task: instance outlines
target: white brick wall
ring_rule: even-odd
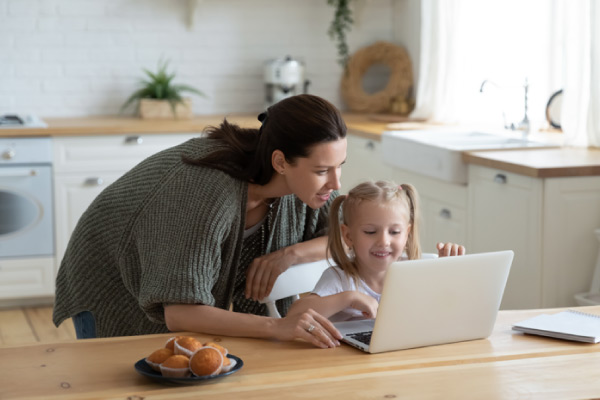
[[[194,111],[198,114],[241,112],[258,112],[263,108],[264,92],[262,77],[263,65],[266,60],[290,54],[305,61],[310,85],[309,92],[326,98],[343,108],[339,93],[339,82],[342,70],[338,65],[335,45],[326,34],[334,9],[324,0],[199,0],[191,28],[187,23],[190,1],[184,0],[0,0],[0,114],[11,112],[33,113],[44,117],[116,114],[122,103],[135,89],[143,68],[155,69],[160,56],[169,59],[171,68],[178,73],[176,82],[195,86],[207,94],[208,98],[194,97]],[[364,0],[364,5],[349,39],[352,51],[378,40],[394,40],[394,0]]]

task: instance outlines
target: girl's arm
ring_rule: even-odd
[[[374,298],[366,294],[356,291],[344,291],[333,295],[321,296],[313,293],[294,302],[290,308],[287,315],[292,315],[305,312],[314,311],[327,318],[347,308],[352,308],[361,311],[366,318],[375,318],[377,313],[378,303]]]
[[[267,338],[281,340],[292,340],[300,338],[318,347],[327,348],[339,346],[340,333],[327,318],[312,310],[287,316],[280,319],[250,314],[246,314],[229,311],[210,306],[202,305],[176,304],[165,306],[164,311],[165,320],[167,327],[170,331],[188,331],[219,335],[242,337]],[[308,329],[312,326],[316,328],[309,333]]]
[[[320,260],[326,258],[327,237],[323,236],[286,247],[266,255],[257,258],[253,260],[247,272],[245,297],[257,300],[263,299],[270,293],[278,276],[285,271],[292,265]]]

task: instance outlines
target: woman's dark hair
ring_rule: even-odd
[[[293,164],[298,157],[309,157],[312,146],[318,144],[337,140],[345,137],[347,128],[338,109],[329,102],[317,96],[302,94],[285,99],[275,104],[259,115],[262,125],[260,129],[246,129],[230,123],[226,120],[218,127],[209,127],[206,131],[209,140],[219,141],[224,145],[208,155],[198,159],[183,158],[186,163],[203,165],[222,170],[237,178],[262,185],[266,184],[271,179],[274,172],[271,160],[273,151],[278,150],[282,151],[288,163]]]

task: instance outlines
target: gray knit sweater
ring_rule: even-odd
[[[149,157],[104,190],[83,214],[73,233],[58,273],[53,320],[57,326],[66,319],[82,311],[90,311],[95,315],[97,337],[145,334],[166,332],[163,304],[205,304],[228,310],[234,294],[235,279],[242,247],[248,184],[218,170],[184,163],[181,154],[197,157],[215,150],[214,141],[197,138]],[[278,201],[266,245],[267,253],[324,234],[330,202],[318,210],[310,209],[292,194]]]

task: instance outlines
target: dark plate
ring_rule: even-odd
[[[207,381],[224,377],[234,373],[243,367],[243,361],[234,355],[228,354],[227,357],[236,361],[236,365],[228,372],[213,376],[198,377],[194,376],[183,378],[164,377],[161,373],[152,369],[146,362],[144,358],[135,363],[135,368],[137,372],[159,383],[176,384],[199,384]]]

